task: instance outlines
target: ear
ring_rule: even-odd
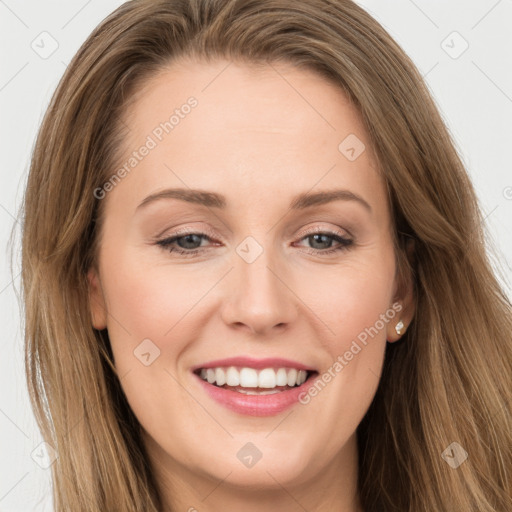
[[[394,302],[398,302],[402,308],[392,320],[387,325],[387,341],[391,343],[398,341],[403,336],[410,324],[414,316],[415,310],[414,283],[412,276],[409,272],[401,294],[396,296]],[[409,262],[413,268],[415,245],[415,239],[409,238],[406,245],[406,251]],[[396,329],[397,325],[400,328],[398,333]],[[403,325],[401,327],[400,321]]]
[[[87,275],[89,286],[89,302],[91,314],[91,319],[93,327],[98,330],[104,330],[107,326],[107,311],[104,297],[98,272],[95,268],[91,267]]]

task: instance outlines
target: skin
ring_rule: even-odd
[[[407,328],[413,316],[412,288],[398,297],[389,201],[360,115],[339,88],[312,72],[283,64],[258,67],[219,60],[209,64],[182,60],[147,81],[126,113],[125,122],[129,129],[122,152],[124,162],[152,131],[193,95],[199,103],[105,198],[106,206],[97,267],[89,271],[92,323],[96,329],[108,328],[116,366],[129,403],[144,429],[144,441],[168,510],[225,511],[361,511],[356,489],[357,469],[356,429],[368,408],[379,384],[386,343],[399,339],[394,327],[400,318]],[[315,367],[322,375],[364,330],[374,324],[397,301],[403,308],[307,405],[297,404],[276,416],[256,417],[235,413],[210,399],[191,373],[191,367],[215,359],[244,355],[256,357],[285,357]],[[163,198],[136,209],[148,195],[176,186],[225,194],[227,206],[224,210]],[[290,211],[289,202],[299,193],[344,188],[364,198],[371,207],[371,212],[355,201],[336,201],[302,211]],[[213,235],[181,245],[203,251],[187,258],[154,243],[185,229]],[[354,245],[329,255],[321,253],[340,245],[333,238],[314,240],[305,231],[313,227],[351,239]],[[355,134],[367,147],[355,161],[349,161],[337,146],[350,134]],[[147,367],[133,355],[143,339],[151,339],[161,354]],[[235,250],[248,235],[264,250],[254,262],[248,264]],[[264,455],[252,468],[245,468],[236,453],[249,441]]]

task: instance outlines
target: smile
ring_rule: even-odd
[[[319,372],[302,364],[279,358],[260,360],[245,358],[232,358],[203,364],[192,369],[194,375],[208,398],[228,409],[239,414],[254,416],[268,416],[277,414],[299,403],[299,398],[313,383]]]
[[[294,368],[266,368],[259,370],[248,367],[237,367],[232,366],[228,367],[203,368],[195,371],[201,378],[209,383],[218,387],[231,388],[235,391],[247,394],[264,394],[277,393],[294,387],[299,386],[305,382],[311,372]],[[266,392],[263,390],[273,390]]]

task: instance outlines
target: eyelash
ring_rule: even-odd
[[[324,250],[316,249],[311,249],[306,253],[316,255],[327,255],[350,249],[349,248],[353,245],[353,240],[341,236],[335,233],[316,229],[305,234],[300,240],[306,239],[315,235],[323,235],[333,239],[340,244],[337,247]],[[179,235],[170,237],[157,241],[156,244],[167,250],[170,253],[175,252],[185,257],[193,257],[203,250],[200,248],[187,250],[177,247],[171,247],[177,240],[189,236],[194,235],[202,237],[204,239],[212,241],[211,237],[204,233],[194,232],[185,232]]]

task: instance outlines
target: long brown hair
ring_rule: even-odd
[[[103,205],[92,192],[113,176],[123,135],[122,113],[142,82],[177,58],[226,59],[255,63],[284,61],[316,71],[321,76],[336,83],[360,111],[388,188],[394,222],[395,247],[400,281],[414,280],[416,316],[401,341],[387,347],[382,378],[375,399],[358,429],[359,455],[359,492],[365,512],[416,512],[449,511],[510,512],[512,508],[512,319],[510,302],[496,280],[486,254],[481,212],[472,186],[450,136],[420,74],[404,52],[371,16],[350,0],[135,0],[124,3],[95,29],[69,65],[51,101],[36,142],[24,202],[22,253],[22,283],[25,308],[26,368],[31,400],[43,437],[60,455],[52,467],[55,511],[100,512],[116,510],[157,512],[163,508],[140,436],[139,424],[128,405],[114,367],[107,332],[92,329],[86,272],[96,261]],[[468,459],[454,470],[441,455],[455,441],[468,452]],[[415,254],[410,263],[406,256],[406,239],[415,239]]]

